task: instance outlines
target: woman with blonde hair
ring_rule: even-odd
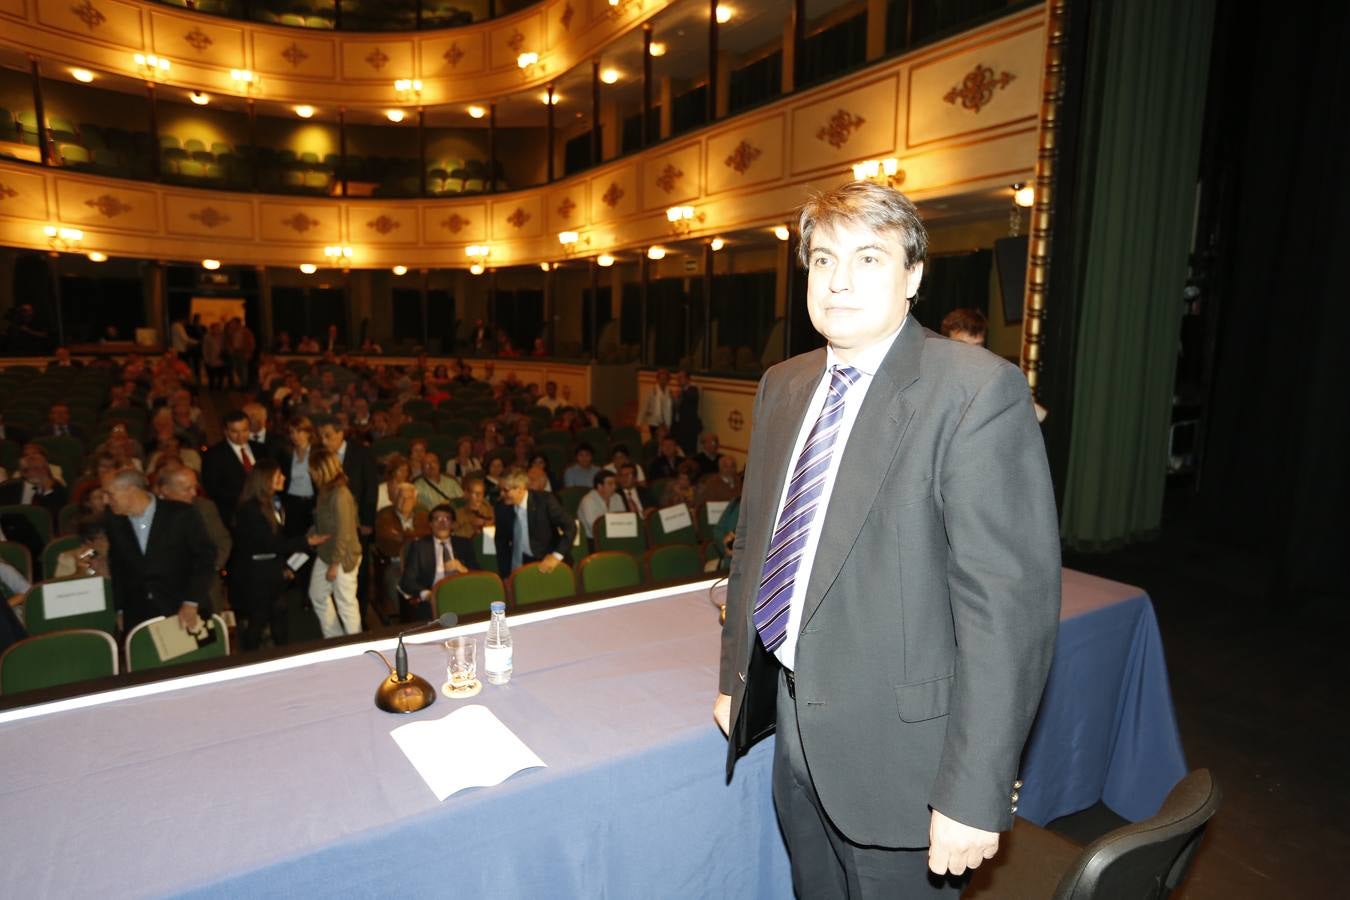
[[[325,638],[362,631],[360,604],[356,596],[362,552],[358,534],[358,518],[356,502],[349,488],[339,457],[327,448],[315,447],[309,454],[308,470],[317,495],[313,535],[330,535],[332,540],[317,546],[318,561],[314,564],[309,584],[309,598]]]

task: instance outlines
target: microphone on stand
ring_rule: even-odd
[[[399,634],[394,665],[390,665],[387,659],[377,651],[371,650],[365,651],[379,655],[389,669],[389,674],[377,688],[375,699],[376,706],[383,711],[394,713],[409,713],[418,711],[434,703],[436,691],[424,678],[409,673],[406,649],[403,642],[404,636],[420,631],[437,627],[446,628],[454,626],[458,620],[455,612],[447,612],[437,619],[406,630]]]

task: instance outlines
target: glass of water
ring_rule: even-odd
[[[443,642],[447,652],[447,677],[452,690],[463,690],[474,684],[477,674],[477,644],[472,636],[457,636]]]

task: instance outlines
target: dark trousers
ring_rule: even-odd
[[[773,797],[781,829],[789,850],[794,893],[804,900],[831,898],[903,900],[907,898],[958,897],[969,877],[938,877],[929,873],[927,848],[901,849],[860,846],[849,841],[830,821],[813,786],[802,748],[794,699],[789,694],[785,673],[778,674],[776,741],[772,780]],[[830,765],[830,760],[817,760],[816,765]]]

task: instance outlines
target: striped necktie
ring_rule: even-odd
[[[779,517],[764,564],[752,620],[767,650],[774,652],[785,640],[793,584],[823,491],[836,440],[845,410],[845,393],[861,376],[857,369],[837,365],[833,371],[824,406],[812,428],[798,457],[786,491],[787,498]]]

